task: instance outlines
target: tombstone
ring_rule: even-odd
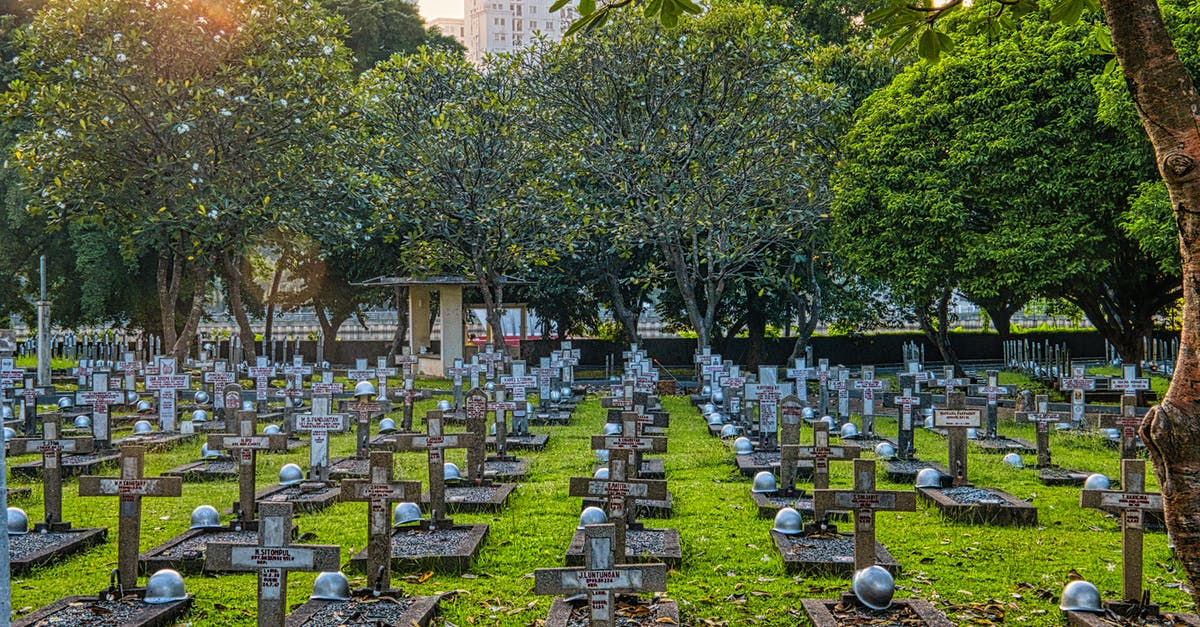
[[[987,401],[986,434],[988,438],[996,438],[998,434],[998,411],[999,397],[1015,394],[1015,386],[1003,386],[998,383],[999,373],[995,370],[988,370],[986,373],[987,381],[985,385],[970,386],[972,394],[985,396]]]
[[[915,459],[914,420],[914,413],[913,408],[921,404],[921,398],[913,394],[912,388],[903,388],[901,394],[894,395],[891,400],[893,406],[898,408],[898,430],[896,452],[896,457],[900,460],[908,461]]]
[[[512,429],[505,434],[505,450],[522,449],[543,450],[548,442],[549,436],[545,434],[534,434],[529,431],[529,418],[527,408],[526,389],[538,387],[538,377],[525,374],[525,364],[521,361],[514,361],[511,365],[511,375],[500,377],[500,383],[508,392],[508,397],[514,404],[512,411]],[[498,446],[499,432],[496,437],[489,437],[487,441],[489,446]]]
[[[1071,377],[1060,377],[1059,386],[1060,391],[1071,393],[1072,416],[1071,423],[1076,428],[1081,428],[1085,420],[1085,393],[1096,389],[1096,378],[1087,377],[1085,367],[1081,365],[1072,365],[1071,370]]]
[[[947,400],[944,409],[934,409],[934,427],[946,429],[948,444],[948,467],[951,474],[953,487],[957,487],[969,485],[967,466],[968,462],[967,445],[967,428],[981,428],[981,416],[979,410],[965,408],[965,393],[953,390],[953,385],[947,385]],[[939,385],[946,380],[939,380]]]
[[[886,381],[881,379],[875,379],[875,366],[863,366],[861,370],[861,379],[854,382],[854,387],[862,391],[862,427],[861,432],[868,437],[874,437],[874,424],[875,420],[874,407],[875,393],[883,391],[886,387]]]
[[[180,497],[182,493],[182,480],[176,477],[144,477],[143,472],[145,448],[134,445],[121,446],[120,477],[84,476],[79,477],[79,496],[119,496],[118,561],[118,581],[123,588],[136,588],[138,561],[141,521],[141,498],[146,497]]]
[[[342,483],[342,500],[347,501],[365,501],[368,505],[368,536],[366,560],[368,583],[376,589],[387,589],[391,587],[391,528],[392,504],[399,502],[415,502],[421,495],[421,485],[419,481],[393,481],[393,453],[385,451],[372,451],[370,460],[368,480],[349,480]]]
[[[207,443],[210,449],[229,451],[238,463],[238,475],[239,493],[237,513],[244,528],[254,530],[256,523],[255,472],[258,451],[277,450],[286,450],[287,438],[285,434],[258,434],[257,429],[257,414],[252,411],[237,411],[237,434],[216,434],[208,436]]]
[[[645,436],[639,432],[639,414],[625,411],[622,415],[622,430],[620,435],[593,435],[591,441],[591,450],[607,450],[610,463],[614,456],[625,460],[626,476],[630,479],[639,479],[640,457],[641,453],[665,453],[667,449],[667,438],[659,436]],[[648,518],[669,518],[673,513],[672,496],[668,491],[663,498],[646,498],[636,499],[633,505],[636,509],[629,516],[629,522],[633,521],[638,513]],[[589,499],[585,497],[583,501],[583,507],[594,506],[603,508],[605,504],[603,499]]]
[[[124,394],[108,390],[108,373],[96,373],[92,378],[92,391],[76,392],[76,403],[82,405],[90,405],[92,409],[92,430],[95,441],[95,448],[102,450],[111,448],[111,430],[109,406],[115,404],[124,402]]]
[[[395,450],[402,452],[427,451],[430,488],[428,494],[422,496],[422,504],[428,503],[432,524],[442,529],[454,524],[446,515],[452,511],[484,511],[497,512],[503,509],[515,488],[514,484],[496,484],[488,486],[478,486],[470,485],[446,487],[444,474],[445,450],[454,448],[469,449],[477,444],[478,435],[471,433],[444,434],[442,430],[442,412],[432,411],[426,414],[427,434],[398,434],[395,440]]]
[[[406,346],[402,355],[395,355],[395,362],[400,367],[404,382],[404,387],[400,394],[403,404],[403,415],[401,425],[401,431],[412,431],[413,413],[413,405],[418,394],[415,389],[415,371],[418,358],[414,355],[410,355]]]
[[[857,459],[860,453],[859,447],[851,445],[829,446],[829,425],[823,421],[819,421],[814,424],[814,442],[812,446],[797,446],[797,456],[802,459],[807,458],[812,459],[813,467],[812,481],[814,490],[829,489],[829,462],[834,461],[847,461]],[[814,519],[822,519],[826,510],[817,509],[814,501]]]
[[[275,375],[276,371],[274,366],[266,356],[260,355],[256,357],[256,363],[247,369],[247,375],[255,381],[255,398],[257,411],[261,413],[267,410],[268,397],[270,390],[270,379]]]
[[[1121,459],[1131,459],[1136,458],[1140,442],[1140,438],[1138,434],[1142,419],[1137,413],[1136,397],[1125,393],[1121,398],[1120,414],[1116,422],[1117,427],[1120,431],[1120,437],[1118,442]]]
[[[467,394],[462,405],[462,412],[465,417],[467,431],[478,436],[467,450],[465,471],[469,479],[478,485],[484,483],[486,455],[486,428],[488,404],[487,394],[483,390],[473,387]]]
[[[355,458],[359,460],[365,460],[369,457],[370,445],[370,422],[372,417],[386,411],[385,405],[376,401],[364,397],[357,397],[355,401],[345,405],[344,408],[356,417],[356,453]]]
[[[1134,364],[1127,364],[1123,366],[1123,376],[1119,378],[1112,378],[1108,380],[1108,385],[1110,390],[1121,390],[1123,397],[1131,397],[1134,404],[1140,406],[1143,401],[1143,397],[1145,392],[1151,389],[1151,384],[1150,379],[1137,376],[1138,367]]]
[[[627,540],[635,514],[635,499],[654,500],[663,500],[667,498],[666,482],[661,480],[629,479],[627,471],[629,460],[623,449],[610,452],[608,480],[591,477],[571,477],[568,495],[588,498],[602,497],[605,501],[605,510],[609,521],[616,526],[614,544],[614,550],[618,563],[625,563],[628,557]],[[581,548],[573,539],[572,546],[581,553]],[[572,551],[570,546],[567,554],[570,561]],[[578,532],[575,537],[582,538]]]
[[[164,433],[176,433],[176,391],[190,388],[190,376],[177,373],[175,359],[162,357],[158,361],[158,374],[151,376],[147,376],[145,386],[147,390],[156,390],[159,394],[158,408],[160,427]]]
[[[296,415],[296,431],[310,432],[310,463],[308,473],[308,480],[325,483],[329,482],[331,465],[329,448],[330,442],[330,433],[346,431],[347,422],[345,414],[335,414],[331,412],[332,398],[343,391],[343,384],[333,382],[333,373],[326,370],[321,381],[311,384],[312,404],[311,413]]]
[[[1045,469],[1055,467],[1051,460],[1049,444],[1049,434],[1052,426],[1063,420],[1064,416],[1056,412],[1048,411],[1049,397],[1045,394],[1036,396],[1035,402],[1036,406],[1034,411],[1018,413],[1015,418],[1036,424],[1036,441],[1037,459],[1035,467],[1039,469]]]
[[[762,450],[772,450],[778,448],[778,405],[781,398],[791,393],[791,384],[779,385],[776,380],[777,370],[772,366],[760,367],[759,374],[759,383],[745,386],[746,391],[745,398],[757,401],[759,413],[758,427],[760,435],[759,445]]]
[[[850,419],[849,390],[850,392],[850,373],[848,369],[842,366],[838,366],[835,379],[830,385],[832,389],[837,392],[837,411],[834,416],[836,423],[839,427]]]
[[[803,398],[793,395],[789,395],[780,400],[780,412],[782,417],[780,433],[781,451],[780,479],[779,488],[783,496],[791,497],[796,495],[796,481],[798,473],[799,459],[799,447],[802,424]]]
[[[809,380],[817,379],[816,370],[808,367],[806,359],[802,358],[793,359],[793,367],[788,369],[785,374],[790,379],[794,380],[794,387],[797,398],[804,404],[808,405],[808,393],[807,386]]]
[[[290,545],[292,525],[292,505],[285,503],[263,503],[260,512],[259,540],[257,545],[214,543],[208,544],[207,559],[216,570],[258,572],[257,624],[261,627],[278,627],[283,625],[287,607],[287,575],[289,571],[306,572],[337,571],[340,565],[340,545]]]
[[[387,356],[379,356],[377,359],[377,365],[375,369],[375,373],[377,381],[377,395],[375,400],[382,401],[388,400],[388,378],[397,375],[397,369],[387,366]]]
[[[876,564],[877,545],[875,534],[875,511],[915,511],[915,494],[911,491],[876,491],[876,461],[871,459],[854,459],[853,463],[854,477],[852,490],[814,490],[814,508],[821,511],[827,511],[832,509],[853,511],[855,522],[854,545],[854,571],[859,570]]]
[[[464,367],[462,358],[455,358],[452,367],[446,369],[446,375],[451,378],[453,398],[453,409],[452,413],[455,418],[460,417],[463,407],[464,377],[469,374],[469,370]],[[444,419],[451,417],[443,412]]]
[[[616,542],[616,526],[612,524],[587,525],[584,530],[585,568],[560,568],[538,569],[534,572],[534,594],[555,595],[586,595],[587,625],[593,627],[612,627],[617,624],[616,594],[636,594],[644,592],[665,592],[667,567],[664,563],[632,565],[623,563],[614,556],[620,555]],[[565,627],[570,621],[571,609],[569,602],[556,598],[545,626]],[[649,618],[660,623],[678,624],[678,608],[674,602],[666,602],[667,608],[655,608],[649,611]],[[655,605],[665,605],[661,600]]]

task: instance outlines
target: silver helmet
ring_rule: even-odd
[[[16,432],[13,428],[9,427],[3,427],[4,438],[4,442],[7,442],[16,437]]]
[[[836,426],[836,422],[833,417],[829,415],[824,415],[820,420],[828,425],[832,430]]]
[[[736,455],[747,455],[752,453],[754,448],[750,439],[745,437],[739,437],[733,441],[733,450]]]
[[[7,525],[8,535],[23,535],[29,532],[29,520],[27,515],[22,509],[15,507],[7,507]]]
[[[560,391],[560,399],[565,400],[569,400],[573,396],[573,392],[570,386],[563,386]]]
[[[801,413],[801,418],[807,421],[815,420],[815,413],[812,407],[803,407]]]
[[[608,450],[601,449],[595,451],[595,455],[598,461],[602,463],[608,463],[610,455]]]
[[[134,390],[130,390],[126,392],[126,404],[132,404],[136,403],[139,397],[138,393]]]
[[[302,469],[296,464],[290,463],[283,466],[279,472],[279,484],[282,486],[291,486],[296,485],[302,482],[304,477]]]
[[[205,410],[201,409],[197,409],[192,412],[192,421],[199,423],[207,422],[208,418],[208,414]]]
[[[772,472],[768,471],[760,471],[754,476],[751,493],[770,493],[778,491],[778,487],[776,478]]]
[[[879,459],[886,460],[894,459],[896,455],[895,447],[889,442],[884,441],[877,444],[874,449],[875,454]]]
[[[76,417],[73,424],[75,428],[83,430],[90,429],[91,425],[91,421],[89,417],[84,415],[81,415]]]
[[[527,414],[533,414],[535,410],[534,406],[530,402],[526,402],[525,406],[525,410]]]
[[[719,412],[714,412],[708,416],[708,424],[712,426],[719,426],[724,424],[724,420],[722,416]]]
[[[979,438],[978,429],[974,428],[968,428],[967,431],[966,436],[968,440],[978,440]]]
[[[138,413],[149,413],[153,411],[153,404],[148,400],[142,399],[137,402],[134,410]]]
[[[802,516],[798,511],[791,507],[783,507],[775,514],[772,530],[785,535],[798,535],[803,531]]]
[[[396,427],[394,419],[389,418],[383,418],[380,422],[379,429],[379,433],[383,434],[392,433],[396,431]]]
[[[13,412],[12,407],[6,404],[7,405],[0,405],[0,418],[3,418],[3,420],[12,420],[14,416]]]
[[[552,402],[557,402],[561,401],[562,397],[561,392],[555,389],[550,391],[549,396],[549,400]]]
[[[490,426],[489,433],[489,435],[494,436],[497,434],[497,427],[496,423],[493,422]],[[381,423],[382,425],[382,420]]]
[[[354,396],[360,398],[366,396],[373,397],[377,395],[376,389],[373,383],[368,380],[356,382],[354,392]]]
[[[1104,437],[1110,440],[1116,440],[1120,439],[1121,435],[1120,429],[1116,428],[1104,428],[1100,430]]]
[[[443,467],[444,477],[444,481],[457,481],[461,480],[461,474],[457,465],[451,462],[446,462]]]
[[[57,404],[60,409],[68,409],[73,407],[73,400],[68,396],[63,396],[58,399]]]
[[[702,407],[701,411],[702,415],[706,416],[715,412],[716,412],[716,408],[714,404],[710,403],[705,403]]]
[[[1065,587],[1060,598],[1059,608],[1064,611],[1102,612],[1101,598],[1098,590],[1095,585],[1084,580],[1070,581]]]
[[[1111,486],[1111,481],[1106,475],[1098,473],[1088,475],[1083,487],[1084,490],[1108,490]]]
[[[924,468],[917,473],[914,487],[919,488],[941,488],[941,473],[937,470],[933,468]]]
[[[262,433],[265,435],[270,435],[279,434],[282,432],[279,426],[275,424],[270,424],[265,426]]]
[[[437,400],[436,406],[438,411],[447,412],[451,411],[452,407],[452,403],[448,400],[444,399]]]
[[[859,434],[858,430],[855,424],[851,422],[848,422],[841,426],[840,433],[841,437],[846,438],[853,438],[858,436]]]
[[[603,509],[592,506],[588,506],[581,512],[579,524],[576,529],[582,529],[587,525],[598,524],[602,524],[606,523],[608,519],[606,514]]]
[[[601,467],[596,469],[592,478],[608,480],[610,476],[609,468],[605,467]]]
[[[869,608],[877,610],[884,610],[891,606],[895,590],[895,583],[892,574],[883,567],[877,565],[873,565],[855,572],[852,581],[852,589],[858,601]]]
[[[217,459],[220,455],[219,451],[208,448],[207,442],[201,445],[201,459],[205,460],[210,459]]]
[[[1018,469],[1024,468],[1023,461],[1020,454],[1013,452],[1005,455],[1002,459],[1003,463],[1011,467]]]
[[[485,391],[489,391],[490,392],[495,390],[495,384],[493,381],[489,381],[485,383],[484,387]]]
[[[722,428],[719,435],[721,439],[731,438],[736,438],[739,434],[738,429],[735,425],[731,424],[725,424]]]
[[[316,600],[345,601],[350,598],[350,589],[349,582],[346,576],[340,572],[321,572],[314,581],[313,591],[309,599]]]
[[[719,404],[724,403],[724,394],[722,390],[718,388],[714,391],[712,395],[712,399],[714,403]]]
[[[421,520],[421,514],[419,506],[415,503],[409,502],[401,502],[394,507],[393,516],[393,525],[401,525],[409,523],[416,522]]]
[[[701,395],[706,397],[711,396],[712,390],[711,385],[705,384],[701,390]]]
[[[605,423],[603,427],[603,435],[608,436],[613,436],[622,434],[623,429],[622,425],[617,423]]]
[[[216,528],[221,527],[219,514],[215,507],[208,505],[200,505],[194,509],[191,515],[191,529]]]
[[[199,404],[206,404],[210,401],[209,395],[205,390],[199,390],[194,393],[193,398],[194,403]]]
[[[152,433],[152,426],[150,422],[145,420],[139,420],[134,423],[133,428],[133,433],[136,435],[142,435]]]
[[[255,401],[246,399],[241,402],[240,411],[256,411]]]
[[[179,572],[171,569],[162,569],[151,575],[147,582],[145,595],[143,601],[149,604],[163,604],[182,600],[187,598],[183,577]]]
[[[923,428],[928,429],[934,429],[934,419],[932,415],[929,415],[924,418]]]

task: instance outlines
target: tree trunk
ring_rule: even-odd
[[[806,348],[817,326],[822,306],[822,297],[823,293],[818,279],[815,260],[810,257],[807,264],[809,271],[808,294],[792,294],[793,302],[797,308],[797,316],[799,320],[799,327],[797,331],[797,338],[790,357],[794,360],[806,356]],[[812,367],[813,363],[806,366]]]
[[[749,342],[746,367],[749,372],[757,372],[759,367],[765,360],[765,333],[767,322],[767,317],[762,305],[763,299],[751,289],[748,301],[748,310],[746,316],[746,326]]]
[[[334,363],[336,354],[335,346],[336,336],[339,329],[344,319],[334,322],[327,314],[324,306],[319,298],[314,298],[312,304],[319,324],[325,339],[323,353],[319,358],[330,363]]]
[[[176,311],[183,267],[182,258],[172,250],[166,249],[159,252],[156,275],[156,285],[159,301],[161,330],[164,348],[174,346],[177,340],[176,317]]]
[[[1183,565],[1195,604],[1200,607],[1200,405],[1200,169],[1200,126],[1197,122],[1200,100],[1167,32],[1155,0],[1103,0],[1103,4],[1116,52],[1142,121],[1154,147],[1159,169],[1170,194],[1180,235],[1184,303],[1180,348],[1175,375],[1161,404],[1145,415],[1139,432],[1146,443],[1163,496],[1166,524],[1179,561]]]
[[[987,310],[989,316],[996,331],[1001,345],[1005,342],[1011,339],[1011,321],[1016,312],[1017,307],[994,307]]]
[[[226,272],[229,308],[237,323],[245,360],[252,365],[256,357],[256,347],[255,334],[252,328],[244,306],[242,295],[243,279],[240,254],[227,252],[221,255]]]
[[[625,302],[625,297],[621,290],[619,279],[615,274],[605,271],[604,276],[614,314],[623,327],[623,334],[627,343],[640,343],[638,328],[641,312],[641,290],[638,291],[638,298],[631,309]]]
[[[267,303],[265,311],[264,330],[264,339],[269,346],[273,341],[273,326],[275,314],[277,307],[277,299],[282,276],[287,258],[286,254],[281,254],[280,258],[277,260],[269,292],[267,298]]]
[[[183,361],[195,336],[197,327],[204,310],[209,276],[209,270],[204,267],[197,267],[193,281],[193,293],[191,307],[183,328],[178,335],[171,352],[178,361]]]
[[[923,332],[939,352],[945,364],[953,366],[956,377],[964,376],[965,372],[949,338],[949,303],[953,293],[949,290],[944,290],[936,305],[936,327],[928,309],[924,307],[918,307],[918,322]]]
[[[394,292],[394,297],[397,310],[397,323],[391,347],[388,355],[389,363],[394,363],[394,357],[403,353],[409,326],[408,295],[408,286],[396,286]]]
[[[686,312],[696,334],[697,350],[711,345],[711,339],[712,316],[707,317],[701,313],[696,295],[696,288],[694,278],[680,247],[668,241],[664,241],[661,247],[674,275]],[[716,304],[710,302],[705,309],[712,309]]]

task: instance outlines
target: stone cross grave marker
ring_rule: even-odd
[[[942,388],[947,398],[959,388],[964,388],[969,385],[970,381],[966,378],[954,377],[954,366],[945,366],[942,377],[934,380],[928,387],[938,387]]]
[[[404,348],[404,354],[395,356],[395,362],[400,368],[404,383],[400,395],[403,405],[403,413],[401,427],[403,431],[412,431],[414,403],[417,395],[415,388],[415,372],[418,358],[408,353],[408,349]]]
[[[313,371],[312,367],[304,364],[302,355],[294,354],[292,364],[284,367],[285,385],[282,394],[286,400],[284,404],[284,411],[283,432],[290,440],[294,430],[294,409],[300,406],[304,393],[304,381],[306,376],[311,375]]]
[[[118,582],[124,589],[136,588],[141,522],[141,498],[146,497],[180,497],[182,493],[182,479],[178,477],[147,477],[143,475],[145,447],[134,445],[125,445],[121,448],[120,477],[84,476],[79,477],[79,496],[119,496],[118,559]]]
[[[516,411],[518,404],[514,401],[505,399],[505,392],[502,386],[494,392],[496,400],[488,403],[488,409],[494,412],[494,416],[496,451],[496,458],[500,460],[512,459],[507,454],[507,413]]]
[[[695,351],[693,359],[696,377],[699,382],[703,384],[705,375],[703,369],[709,362],[708,358],[711,354],[711,347],[706,346]],[[626,352],[623,356],[628,355]]]
[[[177,415],[176,406],[176,391],[182,389],[188,389],[190,385],[190,376],[178,373],[175,358],[161,357],[158,364],[158,374],[153,376],[147,376],[145,386],[147,390],[156,390],[159,394],[159,401],[158,406],[159,420],[162,431],[170,433],[175,432]]]
[[[946,429],[948,445],[948,463],[955,487],[969,485],[967,466],[967,429],[981,427],[981,412],[976,409],[965,409],[965,392],[954,390],[947,393],[946,407],[941,409],[934,408],[934,426]]]
[[[757,400],[759,415],[758,428],[762,450],[775,450],[778,446],[778,413],[779,399],[791,393],[791,384],[778,385],[777,380],[777,369],[773,366],[764,366],[759,369],[759,383],[746,385],[745,394],[747,399]]]
[[[505,360],[505,354],[495,351],[491,345],[487,345],[482,353],[479,353],[479,360],[485,364],[486,368],[486,379],[489,381],[494,381],[496,377],[496,373],[498,369],[497,365],[502,364]]]
[[[214,362],[213,370],[203,373],[203,381],[212,389],[212,400],[215,419],[225,420],[226,414],[240,410],[240,405],[227,409],[223,392],[226,387],[237,382],[237,376],[235,372],[229,371],[227,362],[219,360]]]
[[[124,389],[128,391],[136,391],[136,386],[138,371],[143,367],[143,363],[136,359],[135,353],[131,352],[124,352],[122,361],[117,364],[118,369],[123,373],[124,383]]]
[[[528,419],[526,409],[526,388],[537,388],[537,377],[526,375],[524,361],[512,361],[510,376],[501,376],[500,384],[508,390],[511,400],[518,405],[513,412],[512,431],[518,435],[528,434]]]
[[[469,384],[471,388],[481,388],[481,382],[486,372],[486,366],[478,360],[478,355],[473,355],[471,363],[467,364],[468,376]]]
[[[297,414],[296,419],[296,430],[310,432],[310,462],[308,478],[313,481],[328,482],[331,462],[329,448],[330,438],[329,433],[345,431],[348,425],[345,414],[332,414],[332,397],[342,392],[343,384],[333,382],[333,371],[325,371],[322,376],[322,380],[311,385],[312,401],[311,412],[306,414]]]
[[[807,382],[816,378],[816,372],[814,369],[807,367],[805,358],[796,358],[793,362],[793,367],[788,369],[785,374],[788,378],[794,380],[796,395],[802,403],[807,404],[808,400],[807,389]]]
[[[550,395],[555,379],[559,373],[559,369],[552,366],[552,361],[548,358],[541,358],[539,361],[539,367],[531,370],[531,374],[537,378],[539,399],[537,405],[545,410],[551,401]]]
[[[733,366],[724,374],[719,377],[718,384],[724,391],[724,409],[728,417],[740,420],[742,406],[741,402],[747,382],[746,377],[741,375],[737,366]]]
[[[1135,399],[1135,404],[1140,404],[1142,399],[1142,392],[1152,389],[1150,379],[1137,376],[1137,366],[1128,364],[1123,366],[1123,376],[1119,378],[1113,378],[1109,379],[1109,390],[1121,390],[1124,396],[1133,397]]]
[[[92,409],[92,429],[95,440],[95,446],[100,449],[106,449],[111,448],[111,435],[109,405],[124,402],[124,394],[108,390],[108,373],[99,372],[92,376],[92,391],[76,392],[76,403],[82,405],[90,405]]]
[[[388,378],[397,375],[397,369],[388,366],[386,356],[379,356],[377,359],[377,365],[375,369],[375,373],[377,382],[377,395],[376,400],[384,401],[388,399]]]
[[[446,375],[451,377],[453,397],[453,411],[457,413],[462,410],[465,376],[469,374],[469,370],[464,367],[464,361],[460,358],[455,358],[451,368],[446,369]]]
[[[1019,416],[1026,421],[1036,423],[1037,468],[1046,468],[1052,466],[1049,444],[1050,425],[1060,422],[1063,418],[1061,414],[1048,411],[1049,399],[1048,395],[1040,394],[1035,397],[1035,411],[1023,413]]]
[[[802,428],[802,414],[804,406],[804,401],[796,395],[787,395],[780,402],[781,425],[780,432],[781,458],[780,475],[780,492],[786,496],[793,496],[795,489],[799,452],[800,437]]]
[[[19,455],[40,452],[42,456],[42,477],[45,527],[51,531],[59,531],[70,527],[62,524],[62,475],[61,462],[63,453],[90,453],[93,449],[93,437],[62,438],[60,432],[60,413],[52,412],[42,416],[43,425],[42,438],[15,438],[10,441],[10,455]]]
[[[261,507],[262,524],[258,527],[258,544],[209,543],[206,550],[206,563],[216,570],[227,571],[250,571],[258,573],[257,625],[261,627],[282,627],[287,610],[287,575],[289,571],[306,572],[337,571],[340,566],[340,545],[293,545],[289,543],[292,529],[292,507],[290,503],[264,502]]]
[[[1142,419],[1137,413],[1137,401],[1135,396],[1123,395],[1121,399],[1120,414],[1117,419],[1116,424],[1120,431],[1120,438],[1119,443],[1121,459],[1132,459],[1137,457],[1138,428],[1140,427]]]
[[[861,379],[854,382],[854,388],[862,390],[862,431],[865,435],[873,436],[875,419],[874,410],[875,391],[883,391],[886,387],[886,381],[882,379],[875,379],[875,367],[863,365],[861,371]]]
[[[616,623],[615,594],[635,594],[641,592],[665,592],[667,567],[663,564],[622,565],[623,559],[617,558],[616,526],[612,524],[588,525],[584,528],[584,542],[585,568],[551,568],[535,570],[535,593],[549,595],[569,595],[584,594],[588,596],[589,619],[587,624],[593,627],[613,627]]]
[[[21,411],[20,419],[23,421],[25,434],[30,437],[36,435],[37,429],[37,413],[36,409],[37,403],[37,398],[39,391],[32,376],[24,379],[24,385],[20,397],[21,402],[20,407]]]
[[[920,405],[921,400],[919,396],[913,394],[912,388],[903,388],[902,393],[894,396],[891,403],[899,409],[897,447],[896,455],[899,460],[912,460],[915,456],[914,421],[914,407]]]
[[[814,489],[829,489],[829,461],[843,461],[857,459],[860,453],[860,447],[850,445],[830,446],[829,441],[829,424],[823,421],[816,421],[814,425],[814,445],[797,447],[798,457],[813,459],[813,483]],[[817,520],[823,517],[824,510],[818,509],[814,502],[814,515]]]
[[[16,367],[15,359],[10,357],[0,358],[0,392],[6,402],[15,398],[16,383],[23,380],[26,374],[24,369]]]
[[[629,449],[612,449],[609,454],[609,479],[599,479],[592,477],[571,477],[569,487],[569,496],[601,497],[606,499],[606,512],[609,521],[616,525],[614,548],[618,561],[624,564],[627,532],[630,522],[635,516],[635,499],[663,500],[667,498],[666,481],[629,478]],[[609,443],[605,436],[593,436],[593,447],[600,443],[605,445]],[[665,451],[665,438],[649,438],[651,446],[655,446],[654,440],[662,440],[661,446]],[[632,440],[623,436],[612,437],[614,444],[621,444],[620,440]],[[597,442],[596,437],[602,438],[602,442]]]
[[[725,370],[720,354],[713,354],[708,356],[708,363],[702,366],[702,370],[704,377],[703,385],[709,385],[710,392],[706,399],[711,401],[714,389],[714,384],[718,378]]]
[[[915,511],[916,501],[914,492],[910,490],[898,491],[886,491],[876,490],[876,462],[872,459],[854,459],[853,463],[854,479],[852,490],[839,490],[819,489],[814,491],[814,510],[825,511],[832,509],[855,511],[854,556],[856,571],[876,564],[875,511]]]
[[[208,436],[207,443],[211,450],[228,450],[238,463],[239,504],[239,516],[245,529],[252,529],[256,519],[255,512],[255,476],[257,456],[257,451],[286,451],[287,437],[284,433],[268,434],[257,434],[257,414],[253,411],[238,411],[236,415],[237,433],[213,434]]]
[[[985,396],[987,401],[986,431],[987,437],[996,437],[998,426],[998,401],[1000,396],[1008,396],[1016,393],[1015,386],[1000,385],[998,381],[999,372],[995,370],[987,370],[986,375],[987,380],[985,385],[970,386],[971,393]]]
[[[395,449],[402,452],[427,451],[430,489],[430,521],[433,528],[450,528],[454,522],[445,516],[446,512],[445,499],[444,450],[455,448],[470,448],[479,435],[470,433],[442,434],[442,411],[429,411],[426,415],[427,434],[398,434],[395,441]]]
[[[259,412],[266,412],[267,406],[270,380],[275,374],[275,368],[267,356],[256,356],[256,361],[255,365],[248,368],[247,373],[255,382],[255,394],[256,406]]]
[[[851,387],[849,369],[843,366],[838,366],[836,379],[832,384],[833,389],[837,392],[837,413],[836,417],[838,426],[850,420],[849,392]]]
[[[356,459],[368,459],[370,446],[370,421],[373,415],[381,414],[385,408],[378,402],[368,398],[369,394],[357,397],[355,401],[346,405],[346,409],[356,417]]]
[[[1141,604],[1142,598],[1144,512],[1162,512],[1163,506],[1161,494],[1145,492],[1145,460],[1123,459],[1121,463],[1121,491],[1111,490],[1082,490],[1080,498],[1080,507],[1096,509],[1118,509],[1121,513],[1123,565],[1123,600],[1128,603]]]
[[[1060,378],[1059,391],[1071,392],[1072,418],[1071,422],[1074,427],[1081,427],[1085,420],[1085,392],[1095,390],[1097,378],[1086,377],[1085,367],[1081,365],[1072,365],[1071,370],[1071,376]]]
[[[477,484],[481,484],[484,479],[484,472],[486,459],[487,413],[489,404],[486,392],[478,388],[473,388],[465,394],[463,406],[467,431],[478,436],[472,444],[467,449],[466,461],[468,477]]]
[[[368,480],[348,480],[341,483],[343,501],[364,501],[368,503],[367,583],[379,590],[388,590],[391,586],[391,504],[399,502],[418,502],[421,494],[421,485],[419,481],[393,481],[393,453],[389,451],[371,451]]]
[[[821,416],[829,414],[829,389],[830,376],[829,361],[826,357],[818,360],[817,377],[819,384],[819,404]]]

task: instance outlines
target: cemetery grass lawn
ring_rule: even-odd
[[[1092,581],[1111,599],[1120,586],[1120,533],[1116,520],[1078,506],[1078,488],[1041,486],[1033,469],[1015,470],[972,447],[970,473],[976,485],[1001,488],[1038,506],[1039,528],[1005,528],[950,524],[920,501],[916,512],[879,514],[877,535],[903,567],[897,596],[927,598],[959,624],[1062,625],[1056,599],[1072,570]],[[668,487],[675,497],[676,518],[648,521],[649,526],[680,529],[685,566],[668,577],[668,596],[679,601],[684,625],[801,625],[800,598],[836,596],[849,587],[846,579],[786,576],[768,532],[772,521],[759,519],[748,494],[749,480],[739,476],[724,443],[708,436],[704,422],[683,396],[663,400],[672,417],[666,461]],[[552,434],[546,451],[518,453],[533,460],[530,473],[503,514],[458,514],[455,521],[490,524],[491,530],[475,567],[465,576],[435,573],[421,582],[394,575],[394,582],[410,594],[429,595],[458,591],[440,604],[445,620],[456,625],[529,625],[544,617],[552,599],[532,594],[534,568],[559,566],[577,522],[579,499],[567,496],[568,478],[592,473],[594,455],[588,449],[588,436],[599,432],[604,413],[593,396],[578,409],[570,427],[533,427],[534,432]],[[116,567],[117,507],[114,499],[77,497],[78,482],[72,478],[64,485],[64,516],[78,527],[108,526],[108,543],[13,581],[13,605],[22,615],[66,595],[94,594],[107,585],[109,572]],[[187,589],[197,597],[193,611],[180,623],[197,627],[255,624],[255,575],[187,576]],[[182,498],[145,498],[141,546],[144,551],[188,529],[191,509],[206,502],[224,510],[236,497],[236,482],[185,483]],[[296,521],[307,542],[341,544],[343,564],[366,543],[365,503],[340,503],[318,514],[298,514]],[[1145,578],[1153,599],[1169,610],[1183,611],[1191,607],[1161,532],[1145,534]],[[1118,474],[1118,457],[1097,438],[1051,434],[1055,462],[1067,467]],[[169,452],[147,455],[146,475],[154,475],[198,457],[200,439]],[[271,486],[284,462],[307,464],[307,448],[289,454],[259,455],[259,487]],[[916,444],[920,457],[946,463],[945,440],[919,429]],[[307,599],[315,573],[290,574],[287,597],[293,607]],[[425,455],[398,454],[398,478],[424,478]],[[12,485],[34,488],[34,498],[13,504],[26,508],[32,521],[41,519],[41,485],[23,480]],[[1001,420],[1001,434],[1034,439],[1033,427]],[[841,489],[850,485],[849,464],[834,463],[832,485]],[[333,456],[349,455],[354,444],[352,433],[335,437]],[[880,418],[879,431],[894,436],[895,419]],[[880,489],[907,489],[911,486],[892,484],[879,472]],[[418,416],[434,406],[433,400],[418,404]],[[464,451],[455,450],[449,459],[461,462]],[[361,575],[351,577],[355,586],[366,583]],[[811,430],[804,430],[804,443],[811,442]]]

